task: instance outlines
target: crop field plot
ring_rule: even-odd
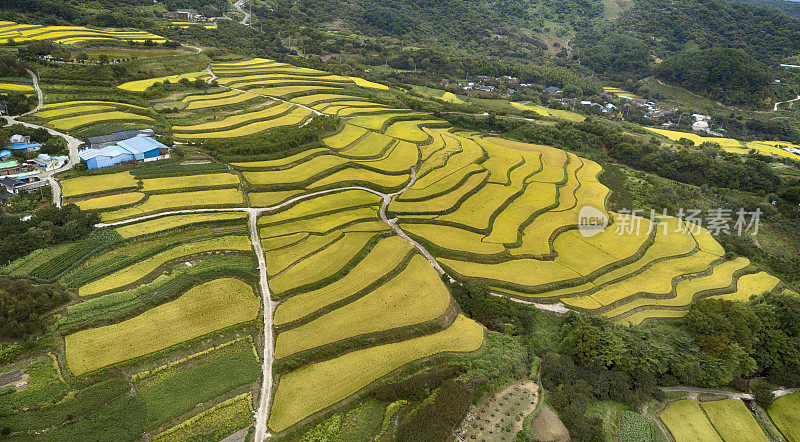
[[[247,217],[245,213],[229,212],[227,213],[223,212],[215,213],[205,213],[174,215],[166,216],[136,223],[125,224],[114,229],[122,238],[130,238],[142,235],[146,235],[189,225],[212,222],[235,220],[243,220]]]
[[[757,272],[759,273],[745,275],[738,279],[736,290],[732,293],[714,296],[714,298],[724,299],[728,300],[745,301],[749,300],[751,296],[757,296],[773,290],[779,282],[779,279],[765,272]]]
[[[223,119],[200,124],[183,126],[179,125],[173,126],[173,131],[178,133],[185,132],[202,132],[206,133],[236,127],[246,123],[274,118],[287,113],[292,110],[293,106],[287,103],[280,103],[268,108],[257,111],[228,116]]]
[[[362,232],[355,231],[346,233],[338,240],[330,244],[326,247],[296,263],[270,280],[269,285],[275,296],[279,298],[284,296],[291,290],[297,290],[302,287],[320,284],[325,280],[336,276],[342,269],[345,264],[357,257],[373,243],[380,239],[379,235],[386,235],[381,232],[368,231]]]
[[[264,87],[249,89],[250,92],[272,97],[285,97],[289,95],[301,93],[312,93],[316,91],[325,92],[329,92],[338,90],[342,88],[330,86],[312,85],[292,85],[288,86]]]
[[[252,172],[248,171],[243,172],[243,176],[251,185],[290,184],[301,183],[327,171],[348,164],[350,160],[334,155],[320,155],[311,159],[292,168],[268,171],[256,171]]]
[[[367,288],[376,281],[395,272],[400,264],[412,250],[411,246],[407,241],[395,236],[380,240],[373,248],[356,266],[341,279],[317,289],[290,297],[283,301],[275,311],[274,320],[276,326],[281,326],[303,318],[319,310],[344,299]]]
[[[391,137],[375,132],[369,132],[366,136],[355,141],[352,145],[339,151],[340,155],[350,158],[361,158],[365,159],[374,158],[382,158],[391,146],[399,142]]]
[[[142,107],[120,103],[97,101],[73,101],[52,104],[43,106],[41,110],[33,115],[34,118],[41,119],[44,125],[50,126],[58,130],[69,131],[90,126],[115,122],[155,123],[153,117],[146,114],[147,110]]]
[[[329,150],[325,148],[314,148],[303,151],[297,154],[282,158],[273,160],[254,161],[244,162],[234,162],[230,165],[243,170],[254,169],[273,169],[282,168],[296,163],[300,163],[323,153],[327,153]]]
[[[172,83],[176,83],[183,79],[186,79],[192,81],[199,79],[203,79],[210,78],[210,73],[203,71],[198,71],[184,74],[153,78],[128,82],[119,85],[118,88],[129,91],[138,92],[142,92],[154,84],[167,82]]]
[[[373,291],[348,304],[319,317],[310,322],[278,334],[275,353],[275,358],[282,358],[306,350],[363,335],[435,320],[444,314],[450,302],[449,292],[437,274],[422,256],[416,255],[402,272]]]
[[[314,413],[338,402],[355,393],[375,380],[412,361],[444,352],[471,352],[480,348],[483,342],[483,330],[481,326],[463,316],[458,316],[450,326],[443,331],[395,343],[380,345],[350,352],[333,359],[304,366],[281,377],[274,395],[272,411],[269,418],[269,427],[276,432],[282,431]],[[339,381],[330,383],[333,376]]]
[[[255,122],[242,125],[226,130],[213,130],[209,132],[197,132],[205,129],[198,129],[193,126],[187,126],[194,132],[188,133],[176,132],[174,136],[184,139],[226,138],[231,137],[240,137],[254,134],[278,127],[287,126],[298,125],[310,117],[312,112],[306,109],[296,107],[281,112],[275,113],[271,117]]]
[[[777,399],[769,406],[768,410],[769,416],[777,426],[783,436],[785,436],[789,441],[794,442],[800,441],[800,393],[793,393],[781,397]]]
[[[188,103],[185,109],[190,110],[207,109],[205,108],[228,106],[246,102],[252,100],[261,98],[260,96],[246,92],[240,91],[229,91],[233,94],[224,93],[216,94],[217,98],[211,98],[211,96],[205,96],[205,99],[198,99],[186,100],[187,96],[183,101]]]
[[[421,126],[427,124],[442,124],[443,122],[439,120],[411,120],[407,121],[399,121],[392,124],[386,129],[385,134],[392,137],[415,143],[420,143],[429,139],[429,135],[421,129]]]
[[[695,296],[702,293],[708,293],[725,289],[735,281],[734,274],[748,266],[750,261],[746,258],[740,257],[731,261],[727,261],[715,266],[710,275],[697,277],[679,281],[675,287],[675,297],[666,299],[653,299],[639,298],[627,303],[622,306],[603,313],[622,323],[628,322],[623,315],[641,307],[683,307],[688,308],[689,304],[695,300]]]
[[[27,93],[32,93],[35,91],[31,85],[25,84],[14,83],[0,82],[0,91],[4,92]]]
[[[723,400],[709,401],[701,402],[701,406],[707,417],[724,441],[729,442],[740,442],[759,441],[766,442],[767,439],[757,422],[755,417],[741,400],[737,399],[725,399]]]
[[[348,124],[345,124],[341,131],[323,140],[326,145],[334,149],[342,149],[349,146],[364,136],[368,134],[368,131],[362,128]]]
[[[730,138],[708,137],[690,133],[674,131],[670,130],[645,127],[647,130],[663,136],[673,141],[677,141],[683,138],[693,141],[695,145],[699,145],[705,142],[717,143],[724,148],[740,148],[744,147],[740,141]]]
[[[388,125],[392,119],[408,115],[406,114],[388,113],[390,114],[359,116],[349,120],[349,123],[358,126],[371,130],[379,132],[383,131],[385,125]],[[416,134],[416,125],[414,129],[414,134]],[[425,116],[420,115],[420,119]]]
[[[249,385],[256,381],[260,373],[260,365],[252,341],[248,339],[241,339],[233,342],[228,342],[214,348],[210,353],[193,355],[191,359],[166,366],[137,379],[136,392],[146,406],[146,423],[148,428],[157,428],[161,425],[196,409],[197,404],[206,403],[217,400],[221,395],[228,395],[232,390],[241,391],[243,386]],[[212,425],[221,430],[229,428],[226,424],[235,424],[211,419],[220,414],[235,417],[229,414],[232,410],[224,411],[231,402],[223,401],[216,406],[166,431],[168,440],[170,434],[177,436],[200,430],[204,425],[208,431]]]
[[[239,205],[243,205],[243,197],[240,191],[236,189],[217,189],[164,194],[148,195],[147,199],[141,204],[131,207],[103,213],[100,218],[106,222],[116,221],[165,211],[204,207],[219,207]]]
[[[251,250],[251,245],[248,238],[244,236],[228,236],[208,239],[182,244],[161,252],[124,269],[106,276],[83,286],[79,290],[79,296],[88,296],[117,289],[132,284],[156,270],[161,266],[173,260],[183,257],[215,251],[234,251],[245,252]]]
[[[348,168],[336,172],[312,183],[306,187],[309,189],[313,189],[325,187],[331,187],[341,183],[352,183],[358,185],[365,185],[369,187],[394,191],[400,190],[409,180],[409,176],[403,175],[387,175],[379,172],[357,168]]]
[[[181,189],[212,187],[227,187],[239,185],[239,179],[237,175],[230,173],[217,173],[215,174],[193,175],[160,178],[142,179],[142,191],[147,192]]]
[[[665,410],[660,413],[659,417],[669,430],[676,442],[705,441],[722,441],[714,427],[708,420],[695,400],[691,399],[684,399],[672,403]]]
[[[155,436],[152,441],[159,442],[183,441],[210,434],[227,435],[247,426],[252,422],[253,409],[252,404],[253,399],[251,393],[245,393],[227,400],[196,416]]]
[[[78,26],[55,26],[25,25],[8,22],[9,24],[0,28],[0,44],[6,44],[11,40],[17,43],[39,40],[48,40],[63,44],[72,44],[84,41],[95,40],[117,40],[137,42],[151,41],[161,43],[166,42],[165,38],[148,32],[135,30],[94,29]]]
[[[255,319],[260,309],[260,299],[255,296],[252,287],[242,281],[230,278],[222,278],[205,283],[191,289],[175,300],[159,306],[128,320],[112,325],[80,331],[65,337],[67,366],[74,375],[82,375],[121,362],[154,352],[202,335],[243,322]]]
[[[122,193],[111,195],[97,197],[79,201],[75,203],[77,206],[84,210],[99,210],[108,209],[135,204],[143,200],[145,196],[143,193],[137,192],[130,192],[128,193]]]
[[[59,182],[62,188],[62,196],[66,198],[79,196],[96,193],[100,193],[123,189],[136,188],[139,182],[127,171],[107,174],[91,175],[64,179]]]
[[[579,114],[569,111],[558,109],[552,109],[536,105],[513,102],[510,102],[511,106],[520,110],[534,112],[542,116],[554,118],[574,122],[582,122],[586,118]]]

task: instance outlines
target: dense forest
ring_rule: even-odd
[[[38,249],[68,241],[75,241],[82,238],[92,230],[94,225],[100,221],[99,216],[95,213],[86,213],[73,204],[68,204],[62,208],[57,208],[50,203],[36,210],[31,218],[27,220],[21,220],[17,215],[10,215],[0,214],[0,235],[4,239],[0,243],[0,262],[6,263]]]

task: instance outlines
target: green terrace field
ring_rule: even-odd
[[[669,430],[676,442],[702,440],[747,441],[767,441],[766,436],[757,422],[755,417],[740,399],[727,399],[697,402],[692,399],[684,399],[672,403],[658,416]]]
[[[167,40],[163,37],[139,30],[99,29],[93,29],[80,26],[49,26],[20,24],[8,21],[0,21],[0,44],[7,44],[11,41],[18,43],[40,40],[47,40],[62,44],[72,44],[89,41],[102,40],[116,40],[136,42],[143,42],[147,40],[162,43]]]
[[[770,417],[777,426],[782,435],[789,441],[795,441],[800,440],[800,420],[798,420],[798,407],[800,404],[800,393],[793,393],[781,397],[777,399],[769,406],[768,411]]]
[[[119,124],[124,128],[149,127],[156,125],[158,116],[152,111],[139,106],[122,103],[99,101],[70,101],[43,105],[41,110],[31,116],[31,121],[37,123],[52,127],[58,130],[80,134],[98,125]]]
[[[86,132],[105,125],[144,125],[179,142],[174,158],[95,171],[58,174],[64,201],[98,214],[102,224],[79,240],[34,251],[0,272],[64,286],[70,297],[47,325],[57,359],[39,355],[18,364],[31,378],[28,388],[0,396],[0,420],[34,411],[60,398],[90,395],[108,406],[79,410],[77,419],[55,430],[14,423],[12,438],[43,431],[56,440],[81,439],[99,420],[127,439],[165,440],[221,439],[264,416],[270,433],[288,440],[356,402],[366,400],[375,387],[408,368],[481,351],[499,337],[464,315],[451,296],[447,280],[483,282],[496,295],[604,316],[623,325],[684,316],[693,302],[708,297],[743,300],[768,291],[782,292],[788,286],[746,258],[729,256],[709,231],[671,216],[640,217],[609,210],[610,191],[600,180],[605,172],[599,163],[551,146],[524,143],[457,129],[431,114],[396,108],[388,97],[401,90],[363,80],[259,58],[210,64],[219,86],[146,89],[159,82],[210,78],[200,65],[150,75],[174,75],[109,85],[99,97],[44,105],[30,120],[60,130]],[[698,403],[692,400],[673,403],[659,416],[677,441],[744,437],[755,441],[764,437],[741,402]],[[219,155],[202,142],[209,139],[258,144],[273,131],[282,136],[319,114],[339,116],[321,138],[279,154]],[[517,109],[560,120],[582,121],[582,115],[516,103]],[[595,209],[593,236],[577,228],[585,207]],[[791,417],[773,417],[783,432],[791,431]],[[785,416],[780,398],[770,415]],[[439,99],[456,103],[460,98],[441,95]],[[270,404],[266,417],[261,404]]]

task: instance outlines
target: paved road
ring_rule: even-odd
[[[778,106],[781,104],[785,103],[789,103],[794,102],[800,100],[800,95],[799,95],[795,98],[790,100],[778,102],[777,101],[774,105],[773,111],[778,111]]]
[[[266,261],[257,224],[259,209],[249,210],[249,220],[251,241],[258,261],[260,281],[264,312],[264,347],[262,367],[262,381],[259,406],[256,414],[255,441],[261,441],[271,436],[267,428],[272,385],[272,365],[274,360],[273,331],[273,311],[276,304],[272,301],[267,279]]]
[[[251,17],[251,14],[246,10],[243,7],[246,0],[237,0],[234,6],[240,13],[244,14],[244,16],[243,20],[238,23],[245,25],[248,25]]]
[[[78,148],[82,141],[78,139],[66,134],[47,127],[42,126],[17,120],[20,117],[30,115],[38,111],[43,106],[43,93],[39,85],[38,76],[33,72],[28,70],[33,80],[33,85],[38,97],[37,106],[32,110],[19,116],[13,117],[6,117],[9,124],[18,124],[36,129],[41,128],[47,130],[50,134],[63,137],[67,142],[69,154],[69,159],[67,163],[59,169],[31,174],[27,174],[27,176],[39,177],[40,179],[49,181],[52,189],[53,197],[53,202],[57,207],[61,207],[61,188],[57,181],[53,177],[53,175],[70,169],[79,162]]]

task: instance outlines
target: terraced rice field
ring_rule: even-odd
[[[186,79],[192,81],[199,79],[203,79],[210,78],[210,73],[203,71],[184,74],[153,78],[128,82],[119,85],[118,88],[129,91],[138,92],[142,92],[156,83],[163,83],[165,82],[176,83],[182,79]]]
[[[659,417],[669,430],[676,442],[705,441],[722,441],[719,435],[712,424],[708,421],[700,407],[694,399],[685,399],[671,403],[659,416]]]
[[[444,352],[470,352],[479,349],[483,341],[483,329],[476,323],[462,316],[458,316],[456,320],[444,331],[395,343],[381,345],[351,352],[333,359],[308,365],[282,376],[275,392],[272,412],[269,419],[269,427],[276,431],[282,431],[313,413],[338,402],[355,393],[375,380],[412,361]],[[339,381],[333,383],[329,382],[333,376]]]
[[[174,210],[205,207],[219,207],[243,205],[243,197],[240,191],[236,189],[219,189],[215,190],[205,190],[174,193],[149,195],[143,203],[131,207],[103,213],[100,218],[105,222],[111,222],[145,215]]]
[[[663,136],[673,141],[677,141],[682,138],[685,138],[693,141],[695,145],[699,145],[705,142],[717,143],[724,148],[741,148],[745,146],[739,141],[731,138],[711,137],[702,136],[692,133],[681,132],[654,128],[645,127],[645,129]]]
[[[122,193],[111,195],[92,198],[74,203],[83,210],[97,210],[108,209],[135,204],[141,201],[146,196],[142,193],[138,192],[131,192],[127,193]]]
[[[248,284],[232,278],[222,278],[205,283],[189,290],[177,299],[147,311],[131,319],[112,325],[80,331],[65,337],[67,366],[74,375],[81,375],[127,360],[148,354],[214,331],[256,318],[260,307],[260,301]]]
[[[34,91],[33,86],[25,84],[12,83],[0,82],[0,91],[6,92],[27,93],[33,93]]]
[[[0,44],[7,44],[11,39],[16,43],[39,40],[48,40],[63,44],[73,44],[86,41],[99,40],[116,40],[136,42],[142,42],[149,40],[154,42],[163,43],[166,39],[160,36],[143,31],[135,30],[93,29],[80,26],[48,26],[19,24],[5,21],[0,23]]]
[[[758,441],[765,442],[768,440],[753,415],[744,403],[738,399],[725,399],[721,400],[701,402],[701,406],[707,417],[724,441],[729,442],[741,442]]]
[[[283,103],[269,109],[269,116],[261,115],[257,116],[249,115],[238,117],[234,116],[222,121],[217,124],[209,123],[204,124],[221,128],[234,126],[243,122],[262,119],[252,123],[248,123],[226,130],[213,130],[209,128],[200,128],[193,126],[176,127],[175,137],[183,139],[224,138],[245,136],[268,130],[276,127],[298,125],[311,116],[311,111]],[[195,132],[178,132],[181,130],[190,130]]]
[[[236,212],[212,212],[210,213],[202,213],[175,215],[170,215],[136,223],[125,224],[114,229],[119,235],[126,239],[138,236],[150,234],[194,224],[219,221],[242,220],[246,217],[246,213]]]
[[[777,426],[783,436],[792,442],[800,441],[800,419],[798,418],[800,407],[800,393],[793,393],[781,397],[777,399],[769,406],[768,410],[769,416]]]
[[[70,178],[59,181],[62,189],[62,196],[66,198],[84,195],[138,187],[138,181],[128,171],[105,174],[92,175]]]
[[[146,179],[142,179],[142,191],[147,192],[181,189],[190,189],[208,187],[224,187],[235,186],[239,184],[239,179],[237,175],[230,173],[216,173],[210,174],[181,176]]]
[[[171,248],[147,258],[121,270],[103,277],[81,287],[78,292],[80,296],[89,296],[122,288],[130,285],[151,274],[164,265],[179,258],[219,251],[233,251],[246,252],[251,250],[251,245],[247,237],[241,236],[227,236],[185,243]]]
[[[360,96],[354,85],[381,90],[387,86],[262,59],[212,64],[221,85],[248,88],[185,96],[171,135],[185,141],[244,136],[307,121],[312,112],[301,105],[329,114],[354,115],[317,147],[282,158],[269,157],[231,163],[229,171],[137,179],[127,172],[63,179],[64,196],[100,212],[104,223],[192,208],[269,208],[258,214],[256,238],[262,246],[271,301],[279,301],[273,314],[275,386],[268,429],[282,437],[302,423],[317,422],[318,413],[365,392],[372,383],[408,363],[442,353],[477,351],[483,343],[484,329],[451,308],[451,297],[439,274],[409,240],[398,235],[383,219],[387,218],[429,251],[450,277],[485,282],[494,292],[525,300],[554,303],[631,324],[663,317],[681,317],[695,300],[712,295],[741,300],[763,291],[784,289],[776,278],[756,270],[746,258],[726,260],[724,250],[708,232],[672,217],[641,218],[606,211],[609,190],[597,179],[603,169],[597,163],[552,147],[508,141],[457,130],[427,114],[392,109]],[[168,348],[244,322],[246,333],[259,333],[261,301],[245,281],[254,276],[251,238],[245,235],[247,212],[176,213],[114,227],[116,246],[85,260],[69,275],[80,295],[118,317],[104,325],[92,324],[66,334],[67,367],[77,377],[118,364],[140,364],[144,355],[179,352]],[[749,429],[723,429],[724,423],[707,421],[696,403],[681,402],[668,408],[661,416],[679,440],[716,436],[717,432],[745,433]],[[37,116],[47,122],[120,112],[144,116],[147,110],[108,102],[82,101],[44,106]],[[582,207],[592,206],[607,218],[590,237],[577,230]],[[284,98],[289,102],[233,106],[213,116],[216,107],[242,104],[257,94]],[[205,283],[163,296],[187,275],[205,275]],[[520,105],[548,117],[577,121],[584,117],[568,112]],[[224,271],[204,273],[206,262],[225,262]],[[140,91],[160,79],[149,79],[125,87]],[[226,390],[211,397],[233,397],[243,391]],[[189,431],[182,425],[158,438]],[[211,411],[197,416],[198,425],[215,414]],[[160,426],[184,411],[158,420]],[[335,190],[321,195],[308,195],[320,189]],[[138,262],[126,265],[136,251]],[[373,190],[343,189],[359,185]]]
[[[549,117],[574,122],[580,122],[586,118],[579,114],[569,111],[558,109],[552,109],[536,105],[532,105],[523,103],[511,102],[511,106],[517,109],[525,111],[531,111],[545,117]]]
[[[44,124],[63,131],[68,131],[94,125],[115,122],[155,123],[154,117],[144,114],[148,111],[142,107],[120,103],[97,101],[73,101],[52,104],[43,106],[33,117],[43,120]]]

